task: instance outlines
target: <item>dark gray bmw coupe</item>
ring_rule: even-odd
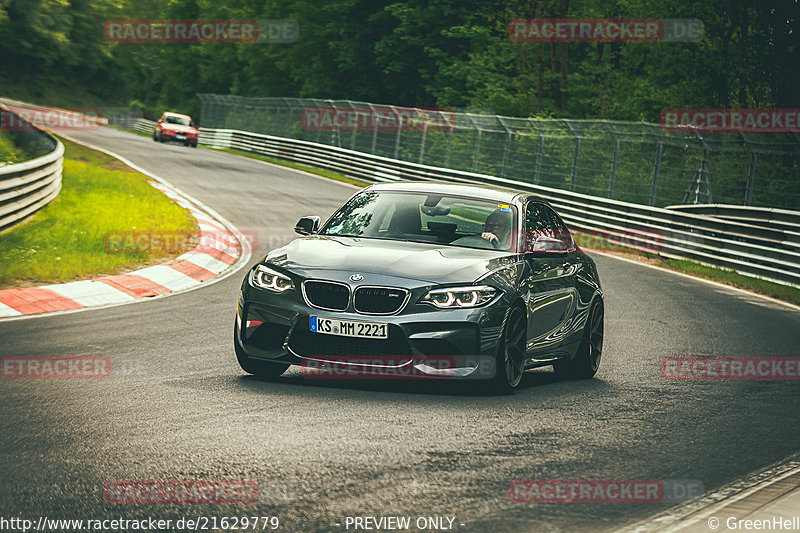
[[[304,236],[272,251],[248,272],[242,284],[234,332],[235,354],[246,372],[273,379],[293,364],[340,376],[461,378],[485,379],[497,391],[510,392],[519,386],[524,370],[552,364],[558,376],[590,379],[598,370],[603,344],[603,295],[594,261],[577,247],[564,223],[548,203],[536,196],[515,191],[459,185],[399,182],[370,186],[358,192],[322,225],[316,216],[302,217],[294,230]]]

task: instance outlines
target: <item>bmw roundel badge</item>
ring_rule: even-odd
[[[350,280],[354,282],[359,282],[363,280],[364,279],[363,275],[359,274],[354,274],[350,276]]]

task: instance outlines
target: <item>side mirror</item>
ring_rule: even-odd
[[[564,253],[568,251],[568,247],[562,240],[546,236],[540,236],[536,238],[530,251],[534,253],[548,254],[559,253]]]
[[[294,229],[297,234],[304,235],[309,235],[317,232],[319,228],[320,224],[320,216],[307,216],[301,218],[297,223]]]

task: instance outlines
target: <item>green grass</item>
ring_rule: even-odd
[[[688,260],[670,259],[659,259],[659,266],[685,273],[698,277],[708,279],[768,296],[794,304],[800,305],[800,289],[740,274],[732,270],[711,267]]]
[[[31,158],[23,149],[16,145],[9,134],[1,130],[0,131],[0,166],[13,164],[25,161]]]
[[[144,265],[160,262],[181,254],[196,240],[198,228],[190,213],[174,203],[147,182],[149,178],[133,171],[112,157],[62,139],[66,149],[61,191],[56,199],[21,224],[0,233],[0,288],[4,288],[63,282],[125,272]],[[120,242],[124,247],[128,236],[153,235],[186,236],[189,242],[179,250],[168,250],[163,247],[136,249],[135,245],[124,249],[110,247],[109,243]]]
[[[793,287],[753,277],[740,274],[732,270],[705,265],[688,259],[668,259],[652,253],[648,253],[614,244],[608,244],[602,248],[604,252],[617,254],[652,265],[721,283],[767,296],[794,304],[800,305],[800,289]],[[598,237],[575,231],[573,235],[578,245],[597,248]]]

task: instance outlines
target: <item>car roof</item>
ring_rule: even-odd
[[[466,196],[495,201],[510,203],[521,197],[530,197],[535,195],[516,190],[489,186],[465,185],[415,181],[400,181],[396,182],[375,184],[369,187],[370,190],[381,191],[395,191],[429,193]]]
[[[192,118],[188,115],[171,112],[165,112],[164,115],[167,116],[182,117],[190,119]]]

